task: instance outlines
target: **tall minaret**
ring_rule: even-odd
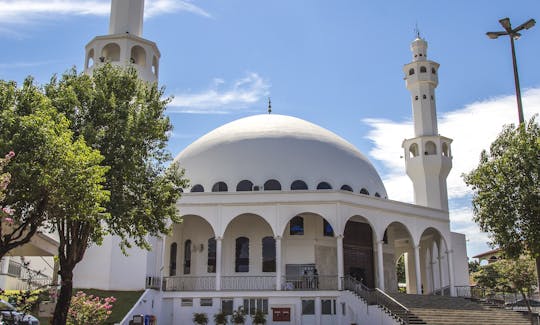
[[[156,43],[142,38],[144,7],[144,0],[111,0],[111,12],[109,30],[109,35],[98,36],[91,40],[86,46],[85,73],[91,73],[95,67],[107,62],[117,65],[132,65],[137,69],[140,79],[151,82],[158,82],[158,77],[160,53],[157,47]]]
[[[414,60],[403,68],[407,88],[411,94],[415,135],[413,139],[405,139],[402,145],[405,151],[406,172],[413,182],[414,188],[414,199],[416,204],[448,211],[448,200],[446,179],[452,167],[451,144],[452,140],[438,134],[436,110],[435,89],[438,84],[438,72],[439,64],[433,61],[427,60],[427,42],[418,36],[412,43],[411,48]]]

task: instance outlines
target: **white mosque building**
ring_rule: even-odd
[[[147,290],[121,324],[126,324],[135,314],[154,314],[160,324],[192,324],[193,312],[205,312],[212,322],[213,315],[221,311],[230,313],[240,307],[250,316],[258,309],[267,314],[267,324],[376,324],[396,324],[395,320],[374,307],[366,304],[351,292],[351,284],[361,288],[378,288],[379,292],[391,293],[398,290],[396,263],[405,254],[406,292],[414,294],[455,293],[455,286],[468,285],[468,271],[464,235],[450,232],[446,178],[452,166],[451,139],[439,135],[437,128],[435,89],[438,83],[438,63],[427,60],[427,41],[417,37],[412,43],[412,62],[404,66],[405,79],[412,101],[415,137],[403,141],[405,167],[414,187],[414,205],[389,199],[379,175],[369,160],[350,143],[328,130],[299,118],[273,114],[255,115],[228,123],[199,138],[177,155],[176,159],[185,170],[192,187],[185,190],[177,205],[184,221],[174,225],[171,235],[151,239],[154,248],[150,251],[132,250],[129,258],[121,255],[117,238],[108,237],[102,247],[92,247],[75,271],[75,287],[111,290]],[[104,62],[135,66],[144,80],[157,82],[160,53],[155,43],[142,38],[143,0],[113,0],[109,35],[95,37],[86,47],[85,69],[87,73]]]

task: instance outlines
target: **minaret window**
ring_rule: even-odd
[[[243,180],[237,184],[236,190],[237,192],[242,191],[252,191],[253,189],[253,184],[251,181],[247,180]]]
[[[437,152],[435,143],[431,142],[433,141],[427,141],[425,145],[425,150],[424,154],[427,155],[435,155]]]
[[[414,143],[409,147],[409,151],[410,153],[413,157],[417,157],[419,155],[419,151],[418,146],[416,143]]]
[[[115,62],[121,61],[120,60],[120,52],[121,50],[119,45],[115,43],[109,43],[103,48],[102,53],[102,57],[104,57],[106,61]]]
[[[136,45],[131,48],[131,52],[130,61],[133,63],[144,67],[146,64],[146,52],[143,47]]]
[[[152,72],[157,79],[158,76],[158,60],[156,56],[153,57],[152,66]]]
[[[224,182],[218,182],[214,184],[212,188],[212,192],[226,192],[228,191],[228,187],[226,183]]]
[[[367,189],[363,188],[360,190],[360,194],[369,195],[369,191]]]
[[[191,189],[191,192],[204,192],[204,187],[202,185],[198,184],[194,185]]]
[[[418,100],[418,96],[415,96],[415,100]]]
[[[264,187],[263,187],[265,191],[268,190],[281,190],[281,185],[277,180],[273,179],[272,179],[270,180],[269,180],[264,183]]]
[[[412,67],[409,71],[409,75],[414,75],[415,73],[414,69]]]
[[[431,70],[432,74],[436,74],[436,70],[433,66]]]
[[[420,72],[422,73],[426,73],[427,71],[426,67],[425,66],[421,66],[420,68]]]
[[[424,93],[423,98],[423,99],[427,99],[427,97]]]
[[[235,263],[235,272],[249,272],[249,239],[245,237],[238,237],[236,240]]]
[[[92,49],[88,52],[87,57],[86,68],[90,68],[91,67],[94,65],[94,49]]]
[[[291,190],[307,190],[308,188],[307,184],[304,181],[300,180],[295,180],[291,185]]]
[[[442,145],[442,155],[448,157],[449,157],[449,147],[447,143],[445,141]]]
[[[320,190],[325,190],[332,189],[332,187],[329,183],[325,182],[321,182],[317,185],[317,189]]]

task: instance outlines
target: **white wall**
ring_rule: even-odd
[[[453,259],[453,263],[455,279],[455,286],[469,286],[468,260],[466,248],[466,239],[465,235],[459,233],[451,232],[452,239]]]

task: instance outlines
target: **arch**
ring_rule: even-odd
[[[298,235],[304,235],[304,220],[302,216],[298,215],[294,217],[289,221],[290,225],[289,229],[289,233],[291,236]]]
[[[192,243],[190,239],[189,239],[184,242],[184,259],[183,270],[183,274],[190,274],[191,272],[191,255]]]
[[[210,273],[216,273],[217,250],[217,245],[215,237],[212,237],[208,239],[207,244],[207,272]]]
[[[410,145],[409,150],[410,155],[412,155],[412,157],[417,157],[419,154],[419,148],[417,143],[414,143]]]
[[[343,233],[343,262],[345,275],[351,276],[365,285],[371,288],[375,287],[375,257],[373,245],[374,241],[374,233],[373,229],[369,223],[364,222],[365,218],[358,216],[353,216],[346,222]]]
[[[448,157],[450,156],[449,147],[447,143],[448,142],[443,142],[442,145],[442,155]]]
[[[362,188],[360,191],[360,194],[367,195],[369,195],[370,194],[368,190],[366,188]]]
[[[276,245],[274,237],[270,236],[262,237],[262,272],[276,272]]]
[[[290,188],[292,189],[290,190],[308,190],[308,186],[307,185],[304,181],[300,180],[297,180],[293,181]]]
[[[447,271],[448,264],[438,268],[428,267],[436,258],[441,264],[445,254],[439,257],[439,253],[445,253],[449,248],[447,242],[442,232],[434,224],[425,228],[420,235],[418,241],[421,251],[420,268],[421,266],[421,283],[423,292],[426,293],[432,292],[440,288],[442,282],[450,283],[450,276]],[[424,250],[425,254],[421,254]],[[442,270],[442,274],[438,272]]]
[[[340,189],[344,191],[346,191],[353,192],[353,191],[352,187],[346,184],[345,184],[343,185],[342,185]]]
[[[433,155],[437,154],[437,151],[435,143],[431,141],[426,141],[424,150],[425,148],[424,154],[427,155]]]
[[[87,54],[86,67],[87,69],[92,67],[94,64],[95,59],[94,58],[95,54],[94,49],[91,49]]]
[[[237,184],[236,189],[237,192],[244,191],[253,191],[253,184],[251,181],[247,180],[242,180]]]
[[[409,69],[409,73],[408,71],[409,75],[414,75],[415,73],[414,69],[413,68]]]
[[[146,66],[146,52],[143,47],[139,46],[140,45],[136,45],[131,48],[130,61],[131,63],[139,65],[143,67]]]
[[[197,184],[192,187],[190,192],[204,192],[204,187],[202,185],[198,184]]]
[[[420,69],[420,73],[426,73],[427,72],[427,68],[425,66],[421,66]]]
[[[236,238],[235,243],[235,272],[241,272],[239,273],[249,272],[249,238],[243,236]]]
[[[169,276],[174,276],[176,275],[177,265],[177,244],[178,243],[174,242],[170,245],[169,260]]]
[[[377,191],[374,195],[375,197],[380,198],[381,196]]]
[[[263,189],[266,191],[269,190],[281,190],[281,185],[278,181],[274,179],[270,179],[264,183]]]
[[[322,181],[324,182],[320,182],[317,186],[317,190],[328,190],[332,189],[332,187],[328,182]]]
[[[159,64],[158,60],[156,56],[153,56],[152,65],[152,72],[156,78],[157,79],[159,75]]]
[[[277,227],[276,233],[284,237],[291,236],[290,231],[291,221],[296,217],[301,217],[303,221],[304,225],[304,234],[309,234],[306,232],[310,232],[309,235],[313,235],[320,236],[323,225],[323,220],[327,221],[335,232],[338,233],[340,232],[340,225],[336,219],[336,216],[331,213],[335,211],[305,211],[299,210],[291,213],[290,218],[286,219],[284,218],[279,220],[279,224]],[[310,225],[312,223],[316,223],[315,228]],[[315,231],[315,233],[311,234],[311,231]],[[327,217],[322,216],[327,214]]]
[[[226,192],[228,191],[228,187],[226,183],[222,181],[215,183],[212,188],[212,192]]]
[[[116,62],[120,61],[121,48],[120,47],[117,43],[109,43],[103,47],[101,58],[102,56],[103,60],[103,61]]]
[[[432,74],[436,74],[437,72],[435,68],[433,66],[431,69]]]

